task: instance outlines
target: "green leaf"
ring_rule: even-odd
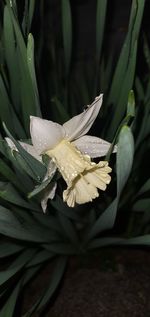
[[[15,88],[18,87],[19,83],[19,71],[17,58],[16,51],[16,47],[14,30],[10,16],[7,6],[5,6],[4,11],[4,38],[5,56],[7,65],[9,73],[10,81],[10,86],[12,98],[14,102],[14,106],[17,112],[18,114],[19,112],[19,90]]]
[[[32,209],[33,207],[33,210],[38,209],[35,207],[31,204],[27,202],[22,198],[17,190],[9,183],[4,182],[0,182],[0,197],[5,200],[12,203],[22,207],[25,208]]]
[[[18,152],[14,151],[12,151],[6,142],[2,140],[0,140],[0,151],[6,158],[6,160],[9,160],[12,164],[12,168],[14,169],[10,171],[10,169],[7,165],[7,169],[4,160],[0,161],[0,171],[2,175],[3,175],[11,181],[11,183],[15,185],[19,191],[26,195],[27,193],[28,192],[32,190],[34,186],[34,183],[32,179],[28,177],[27,173],[29,173],[29,169],[27,165]],[[30,172],[29,176],[32,172],[31,170],[30,168]],[[23,186],[19,186],[22,184],[23,182]],[[34,174],[33,177],[34,178],[35,178]],[[25,169],[26,173],[24,171]],[[16,158],[17,155],[17,160]],[[19,159],[18,157],[19,155]],[[20,162],[21,160],[21,164]]]
[[[36,105],[37,103],[37,108],[40,109],[40,105],[38,89],[36,79],[35,69],[34,62],[34,39],[31,33],[28,35],[27,50],[27,60],[29,71],[32,80],[33,90],[35,95]],[[41,112],[40,115],[41,117]]]
[[[5,0],[6,4],[7,2],[13,10],[16,16],[18,15],[17,6],[16,0],[8,0],[10,1],[6,0]]]
[[[13,151],[13,155],[16,161],[16,164],[18,164],[19,170],[22,174],[26,174],[25,175],[30,177],[30,181],[32,177],[33,182],[34,180],[39,181],[39,180],[35,174],[32,169],[26,161],[20,154],[19,152],[15,151]],[[28,188],[28,191],[33,189],[34,187],[34,182],[31,187],[30,185]]]
[[[38,186],[36,186],[34,190],[28,194],[28,197],[29,199],[37,195],[46,188],[51,181],[54,175],[52,175],[52,176],[48,178],[48,179],[44,181]]]
[[[51,252],[46,250],[41,250],[43,251],[40,251],[35,255],[33,259],[31,259],[27,265],[27,268],[34,266],[36,266],[50,259],[51,259],[56,256],[55,254]]]
[[[121,120],[124,115],[127,102],[128,98],[129,91],[132,89],[135,71],[136,62],[137,48],[137,42],[141,24],[145,2],[146,1],[133,0],[132,5],[130,17],[130,21],[128,31],[117,65],[113,78],[109,95],[107,102],[110,105],[112,105],[112,110],[114,114],[113,120],[111,120],[109,128],[106,132],[108,139],[111,139],[115,132],[117,127]]]
[[[29,1],[30,0],[25,0],[24,9],[24,14],[22,23],[22,27],[25,35],[27,34],[28,36],[31,26],[33,17],[35,6],[35,0]]]
[[[14,170],[15,176],[15,181],[18,183],[14,185],[18,188],[19,185],[19,187],[19,191],[25,194],[25,195],[30,191],[32,190],[34,186],[34,182],[31,178],[31,174],[32,172],[30,168],[30,175],[28,166],[24,160],[21,157],[19,153],[14,151],[13,152],[9,149],[11,148],[7,148],[7,153],[4,153],[8,160],[9,159],[12,164]],[[35,178],[34,174],[33,176],[33,180]],[[23,186],[20,186],[21,183],[22,184],[23,182]],[[28,173],[30,176],[30,177],[26,174]]]
[[[92,249],[104,247],[106,246],[119,245],[124,241],[123,239],[116,237],[105,237],[107,238],[99,237],[101,238],[96,238],[91,241],[88,245],[88,249]]]
[[[87,236],[87,239],[91,239],[99,233],[105,230],[110,229],[112,228],[115,222],[117,212],[117,208],[120,196],[124,186],[125,185],[130,173],[132,167],[134,151],[134,143],[132,134],[130,128],[126,126],[123,126],[120,133],[119,138],[117,153],[117,196],[111,204],[103,213],[97,220],[94,225],[89,232]]]
[[[77,247],[69,242],[63,242],[57,241],[59,242],[48,243],[50,244],[44,244],[43,246],[45,249],[50,251],[51,252],[55,253],[57,255],[74,255],[79,253],[79,251]]]
[[[43,242],[41,243],[46,243],[52,241],[56,241],[59,237],[51,231],[50,233],[49,228],[45,228],[44,232],[43,229],[34,219],[32,214],[28,212],[23,212],[23,210],[19,211],[15,210],[11,211],[7,209],[2,206],[0,206],[0,233],[9,237],[11,237],[19,240],[30,241],[38,243]]]
[[[6,152],[5,141],[2,139],[0,139],[0,152],[7,157]]]
[[[145,245],[149,246],[150,244],[150,235],[148,234],[146,235],[144,235],[127,239],[116,237],[112,237],[100,238],[94,239],[89,243],[88,248],[91,249],[113,245],[125,245],[130,246],[134,245],[141,246],[139,245],[147,246]]]
[[[27,286],[26,285],[34,276],[35,275],[36,275],[39,270],[40,270],[43,265],[44,264],[40,264],[32,267],[29,267],[26,271],[23,277],[23,286]]]
[[[138,193],[137,194],[137,195],[141,195],[146,192],[149,191],[150,191],[150,177],[140,189]]]
[[[54,209],[55,209],[59,212],[62,212],[64,215],[73,220],[80,221],[81,221],[81,218],[79,214],[77,213],[75,208],[73,209],[67,206],[57,194],[55,198],[55,199],[50,201],[50,202]]]
[[[59,212],[58,214],[59,220],[60,222],[64,233],[70,242],[71,241],[75,246],[79,245],[79,240],[77,232],[71,220],[63,214]]]
[[[133,211],[142,212],[148,211],[150,208],[150,198],[144,198],[146,199],[141,199],[136,201],[133,206],[133,208],[132,206]]]
[[[4,123],[4,128],[6,133],[14,143],[18,150],[21,156],[25,161],[32,173],[32,177],[34,174],[34,178],[38,181],[42,180],[44,177],[46,173],[46,169],[44,165],[37,160],[31,155],[26,151],[24,149],[20,144],[20,143],[16,141],[10,133]]]
[[[40,226],[48,228],[50,230],[52,230],[58,232],[60,234],[62,233],[62,229],[58,220],[56,217],[57,216],[48,215],[50,214],[36,213],[35,211],[34,215],[34,219],[36,219],[36,220]]]
[[[135,82],[135,86],[138,98],[138,99],[140,102],[144,100],[145,96],[145,94],[143,84],[138,76],[137,78],[136,76]]]
[[[29,7],[28,22],[28,30],[30,30],[33,18],[35,7],[35,0],[31,0],[33,1],[29,1]]]
[[[0,246],[0,258],[2,258],[10,256],[21,251],[24,247],[25,246],[22,246],[18,244],[18,245],[11,242],[3,242],[5,243],[1,243]]]
[[[127,107],[127,113],[125,117],[120,124],[115,134],[114,138],[106,155],[105,160],[108,161],[110,160],[110,157],[113,151],[113,149],[118,139],[119,135],[120,132],[123,126],[130,124],[130,122],[133,118],[135,115],[135,107],[134,92],[131,90],[129,93]]]
[[[16,175],[15,174],[12,170],[4,161],[5,160],[0,159],[0,174],[2,175],[13,184],[14,184],[19,190],[20,186],[17,181],[16,179]]]
[[[132,89],[129,93],[127,107],[127,116],[134,117],[135,115],[135,101],[134,92]]]
[[[27,51],[25,43],[18,21],[11,8],[8,1],[7,2],[7,6],[10,17],[11,18],[14,29],[16,40],[16,49],[18,56],[18,62],[20,73],[20,86],[21,106],[21,110],[23,117],[23,119],[27,134],[29,134],[29,119],[30,115],[40,116],[40,110],[37,103],[36,102],[35,97],[35,93],[28,67],[27,58]]]
[[[35,250],[33,249],[29,250],[27,250],[23,252],[22,253],[7,269],[6,271],[1,271],[0,274],[0,287],[1,287],[19,272],[26,264],[33,255],[35,252]]]
[[[107,0],[98,0],[97,2],[96,19],[96,49],[97,61],[99,62],[101,55],[103,39],[104,35],[104,31],[106,16],[107,4]]]
[[[68,75],[70,64],[71,59],[72,41],[72,21],[71,12],[70,1],[68,0],[63,0],[61,1],[62,9],[62,25],[63,35],[64,53],[66,70],[66,74]]]
[[[42,296],[39,299],[30,310],[30,311],[26,313],[23,317],[29,317],[36,311],[38,311],[44,308],[48,303],[55,292],[62,278],[66,267],[67,261],[67,257],[63,256],[59,257],[56,263],[54,271],[49,285]]]
[[[69,120],[70,118],[69,119],[69,115],[68,113],[63,105],[56,96],[54,97],[53,97],[51,101],[53,101],[51,102],[55,104],[54,105],[56,113],[56,117],[60,118],[59,122],[61,123],[65,123],[64,122]]]
[[[117,193],[119,197],[126,182],[130,174],[133,162],[134,150],[134,143],[133,136],[131,130],[128,126],[124,126],[121,130],[119,138],[117,156]]]
[[[150,53],[149,44],[146,36],[144,33],[143,39],[144,37],[144,41],[143,50],[146,62],[149,70],[150,70]]]
[[[16,304],[17,299],[19,295],[20,290],[21,288],[22,280],[20,280],[17,284],[13,291],[12,292],[9,298],[5,303],[3,307],[0,311],[0,316],[3,317],[13,317],[14,315],[14,311]]]
[[[148,233],[147,235],[143,235],[138,237],[132,238],[128,240],[123,243],[124,244],[131,245],[129,244],[134,245],[148,245],[149,247],[150,243],[150,236]]]
[[[24,35],[25,37],[27,33],[28,34],[29,31],[28,26],[28,8],[29,0],[25,0],[24,3],[24,8],[23,17],[22,24],[22,28]]]
[[[13,115],[12,110],[6,89],[5,85],[1,76],[1,73],[0,76],[0,120],[3,121],[9,126],[12,133],[15,133],[14,127],[12,123],[12,117]]]
[[[135,71],[136,62],[137,46],[137,42],[135,42],[134,50],[133,51],[129,61],[130,61],[129,65],[128,66],[128,70],[124,76],[124,81],[122,85],[122,89],[121,87],[118,94],[118,99],[114,110],[113,121],[112,125],[109,128],[109,135],[114,135],[115,131],[116,133],[116,128],[121,121],[122,118],[125,112],[126,106],[128,99],[128,95],[130,90],[132,89]]]
[[[63,256],[61,257],[59,257],[56,264],[50,284],[45,293],[38,307],[38,311],[39,310],[45,306],[50,300],[52,296],[56,290],[62,278],[66,267],[67,261],[67,257]]]

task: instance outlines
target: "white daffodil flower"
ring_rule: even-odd
[[[67,184],[67,189],[63,191],[63,200],[67,203],[69,207],[74,207],[76,203],[79,204],[83,204],[91,201],[99,196],[98,189],[105,191],[111,179],[110,175],[111,169],[108,165],[108,161],[101,161],[97,164],[90,159],[93,158],[104,156],[107,152],[110,146],[110,143],[102,139],[92,136],[86,135],[96,118],[101,108],[103,95],[96,97],[95,101],[84,111],[80,114],[74,117],[62,125],[54,122],[31,116],[30,121],[30,130],[33,147],[35,151],[38,155],[46,154],[53,160],[55,170],[56,166]],[[46,205],[43,200],[44,209],[46,209]],[[51,167],[51,173],[54,172]]]

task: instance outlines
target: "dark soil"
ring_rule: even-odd
[[[71,259],[61,287],[54,302],[49,308],[46,314],[35,313],[33,317],[118,317],[150,317],[150,254],[149,250],[126,249],[127,250],[115,249],[106,249],[89,258],[79,259],[79,261],[75,258]],[[48,265],[43,274],[39,276],[26,292],[25,296],[24,307],[29,308],[38,295],[40,289],[44,287],[48,280],[51,272],[51,265]]]

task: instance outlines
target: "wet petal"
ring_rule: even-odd
[[[39,155],[38,154],[35,150],[33,146],[27,143],[19,141],[19,142],[24,149],[31,155],[35,158],[40,161],[42,161],[42,157]],[[18,153],[18,150],[16,146],[12,140],[10,138],[6,137],[5,139],[8,145],[13,151],[17,151]]]
[[[11,149],[13,151],[18,151],[17,147],[16,146],[12,140],[10,138],[6,137],[5,138],[5,139],[8,145]]]
[[[50,177],[54,175],[57,169],[56,165],[55,164],[51,159],[50,161],[47,168],[48,177]]]
[[[107,154],[108,151],[111,145],[112,144],[100,138],[86,135],[87,136],[82,136],[82,137],[74,141],[73,143],[83,154],[87,154],[92,158],[101,157]],[[116,152],[116,146],[114,149],[114,152]]]
[[[70,207],[74,207],[76,203],[79,204],[83,204],[91,201],[99,196],[96,186],[87,182],[84,177],[79,177],[71,187],[68,187],[63,193],[63,200],[68,203],[66,204]]]
[[[57,186],[57,185],[56,181],[55,183],[51,183],[49,186],[48,190],[46,191],[44,196],[42,200],[41,201],[41,206],[44,213],[46,212],[48,199],[52,199],[51,200],[54,198]]]
[[[88,172],[84,173],[84,176],[86,180],[86,181],[94,186],[95,186],[101,190],[105,191],[107,186],[110,182],[111,180],[111,176],[107,173],[110,173],[112,171],[110,167],[108,166],[108,162],[104,161],[102,163],[102,161],[97,164],[97,166],[92,170],[94,171],[86,171]]]
[[[57,169],[57,168],[54,162],[50,159],[50,160],[47,167],[47,171],[43,180],[44,181],[48,179],[49,178],[53,177],[53,176],[55,173]]]
[[[41,162],[42,162],[42,157],[39,155],[38,154],[33,146],[29,144],[23,142],[19,142],[26,151],[35,158]]]
[[[70,141],[72,141],[84,135],[88,132],[96,118],[100,110],[102,103],[103,95],[101,94],[100,96],[96,97],[95,101],[84,111],[80,114],[74,117],[65,123],[64,124],[63,126],[65,130],[66,134],[66,138]]]
[[[62,126],[54,122],[46,120],[36,117],[31,116],[30,119],[30,132],[33,145],[38,154],[44,153],[48,150],[52,148],[56,145],[64,138],[65,132]]]

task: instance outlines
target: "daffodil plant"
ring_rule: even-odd
[[[111,171],[107,161],[101,161],[97,164],[91,160],[94,158],[101,157],[105,155],[110,147],[110,143],[98,137],[87,135],[87,133],[96,119],[102,105],[103,95],[101,94],[100,96],[96,97],[94,102],[86,108],[83,112],[61,125],[57,123],[32,116],[30,118],[30,132],[33,146],[26,143],[20,142],[23,147],[27,151],[33,156],[40,161],[42,161],[42,155],[46,154],[50,157],[50,162],[44,180],[55,173],[56,169],[58,169],[66,183],[67,187],[63,193],[63,199],[69,207],[74,207],[76,203],[79,204],[83,204],[91,201],[99,196],[99,190],[105,191],[107,186],[110,182],[111,178],[109,174]],[[46,194],[41,202],[43,210],[44,212],[47,207],[47,199],[53,199],[56,189],[56,183],[54,183]],[[14,145],[11,140],[7,138],[8,143],[13,149]]]

